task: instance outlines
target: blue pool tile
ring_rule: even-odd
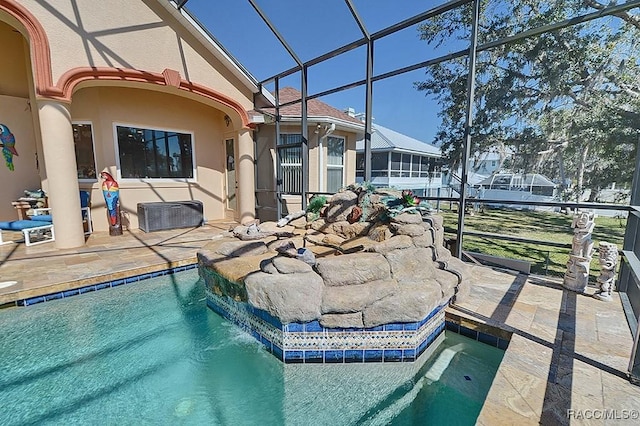
[[[260,342],[265,346],[271,351],[272,344],[270,340],[267,338],[263,336],[261,336]]]
[[[383,358],[383,351],[381,350],[365,350],[364,352],[364,356],[365,362],[381,362]]]
[[[304,327],[303,324],[299,323],[290,323],[285,325],[285,331],[288,332],[300,332],[304,331]]]
[[[498,338],[495,336],[481,332],[479,332],[478,335],[478,341],[492,346],[497,347],[498,343]]]
[[[403,350],[402,353],[402,357],[403,361],[415,361],[416,355],[416,350],[414,349],[409,349],[407,350]]]
[[[56,293],[50,294],[45,296],[45,301],[60,299],[64,297],[62,292],[58,292],[60,293]]]
[[[398,362],[402,361],[402,350],[397,350],[393,349],[395,350],[384,350],[383,357],[384,362]]]
[[[250,333],[257,341],[261,342],[261,335],[256,331],[252,329],[250,332]]]
[[[63,292],[63,294],[65,298],[73,296],[80,294],[80,289],[71,289],[73,290],[68,290]]]
[[[89,292],[95,291],[96,290],[95,285],[93,285],[89,286],[83,287],[79,289],[79,293],[82,294]]]
[[[95,290],[100,290],[105,288],[109,288],[111,283],[107,282],[105,283],[96,284],[95,288],[97,289]]]
[[[384,326],[380,325],[382,326],[379,326],[368,328],[363,329],[366,331],[382,331],[384,330]]]
[[[362,363],[364,360],[364,350],[345,350],[344,353],[344,362],[347,363]]]
[[[446,321],[445,323],[446,325],[446,329],[448,330],[456,333],[459,334],[460,327],[459,324],[450,321]]]
[[[135,276],[133,277],[125,278],[123,282],[127,284],[139,281],[139,276]],[[115,283],[119,281],[119,280],[117,281],[113,281],[113,283]],[[115,284],[115,285],[119,285],[120,284]],[[123,283],[119,283],[121,284]]]
[[[281,348],[276,345],[273,345],[273,352],[272,350],[273,355],[277,357],[280,361],[283,361],[283,352]]]
[[[344,361],[344,351],[342,350],[326,350],[328,351],[324,351],[324,357],[325,363],[343,363]]]
[[[45,297],[43,296],[38,296],[40,297],[28,298],[30,299],[25,299],[25,306],[29,306],[35,304],[45,302]]]
[[[319,323],[317,320],[315,320],[304,324],[304,331],[309,332],[318,332],[323,330],[323,328]]]
[[[405,323],[403,329],[406,331],[414,331],[418,329],[419,327],[419,322],[415,322],[411,323]]]
[[[303,351],[284,351],[284,358],[285,362],[290,363],[302,363],[303,361]]]
[[[460,326],[460,334],[466,337],[468,337],[474,340],[477,340],[477,335],[478,335],[477,331],[473,330],[463,326]]]
[[[506,350],[509,344],[509,341],[499,338],[498,337],[497,347],[503,350]]]
[[[152,274],[150,273],[146,273],[148,274],[144,274],[139,276],[139,280],[143,280],[147,279],[152,278]]]
[[[312,351],[304,351],[304,362],[307,363],[323,363],[323,352],[318,350],[314,350]]]
[[[404,327],[404,325],[400,323],[392,323],[384,325],[384,331],[402,331]]]

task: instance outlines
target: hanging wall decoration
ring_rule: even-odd
[[[0,124],[0,146],[2,149],[2,154],[5,160],[5,163],[8,169],[14,171],[13,156],[19,156],[15,148],[15,138],[8,127],[4,124]]]

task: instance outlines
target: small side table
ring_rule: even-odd
[[[29,218],[27,214],[28,210],[32,208],[30,203],[26,201],[14,201],[13,203],[12,201],[12,206],[17,210],[18,220],[28,220]]]
[[[29,214],[31,209],[48,207],[47,197],[38,199],[34,198],[26,198],[20,199],[11,203],[13,207],[17,210],[18,220],[26,220],[30,219]]]

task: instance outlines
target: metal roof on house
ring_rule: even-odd
[[[439,148],[382,126],[377,124],[372,124],[371,147],[372,151],[407,151],[441,157],[442,154]],[[356,141],[356,151],[364,151],[364,139]]]

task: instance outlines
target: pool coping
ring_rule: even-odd
[[[197,268],[197,258],[193,258],[167,262],[163,264],[156,264],[148,266],[129,269],[107,274],[95,276],[29,289],[20,289],[0,295],[0,308],[23,307],[52,300],[60,299],[90,292],[132,283],[151,278]]]

